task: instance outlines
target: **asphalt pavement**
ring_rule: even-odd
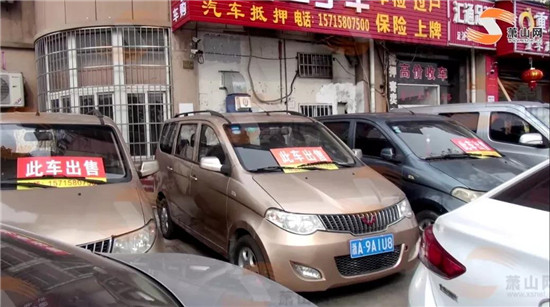
[[[332,289],[324,292],[306,293],[299,293],[318,306],[367,306],[371,307],[382,306],[390,306],[394,307],[403,306],[407,306],[407,295],[410,282],[414,273],[414,269],[405,272],[374,281],[340,288]],[[170,240],[164,240],[165,251],[170,252],[194,254],[215,258],[220,260],[224,260],[221,256],[217,254],[188,234],[180,230],[177,235],[178,239]]]

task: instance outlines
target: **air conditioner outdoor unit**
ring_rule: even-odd
[[[24,98],[23,77],[21,73],[14,73],[0,72],[0,92],[1,96],[0,107],[4,108],[7,107],[22,107],[25,105]]]

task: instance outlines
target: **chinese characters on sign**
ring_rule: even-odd
[[[219,0],[197,1],[174,0],[172,3],[173,31],[190,21],[228,24],[275,29],[280,30],[303,31],[327,34],[363,37],[368,38],[390,40],[439,45],[446,45],[447,33],[447,0],[378,0],[374,1],[360,0],[337,1],[331,0],[299,0],[277,1],[235,1]]]
[[[454,144],[466,153],[487,153],[496,154],[495,150],[488,145],[480,139],[474,138],[459,138],[455,139],[450,139]]]
[[[30,157],[28,158],[18,158],[17,163],[17,178],[22,179],[48,177],[82,177],[86,178],[91,177],[105,178],[105,172],[102,158],[92,157]]]
[[[275,159],[280,166],[291,168],[283,171],[287,173],[305,171],[307,170],[307,166],[301,167],[297,167],[304,164],[321,163],[314,166],[317,168],[322,168],[330,170],[338,169],[337,165],[331,164],[332,160],[324,150],[322,147],[293,147],[289,148],[279,148],[270,150]],[[291,169],[292,167],[296,167],[296,169]],[[322,162],[326,162],[326,164],[322,164]]]

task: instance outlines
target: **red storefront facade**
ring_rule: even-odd
[[[384,88],[382,96],[390,108],[408,104],[413,105],[424,101],[429,104],[439,104],[470,101],[497,101],[503,97],[502,92],[506,90],[499,81],[499,62],[507,63],[511,57],[529,64],[529,57],[542,70],[546,76],[550,75],[550,40],[548,4],[543,1],[441,0],[341,0],[243,1],[210,0],[206,1],[177,0],[172,2],[172,31],[187,27],[192,28],[202,24],[214,24],[238,26],[249,28],[275,30],[284,33],[300,32],[317,34],[323,38],[342,37],[354,40],[359,44],[374,40],[381,63],[375,74]],[[482,15],[485,10],[496,7],[509,11],[516,16],[517,25],[509,25],[497,20],[503,35],[497,44],[488,45],[472,41],[467,33],[474,30],[484,34],[488,31]],[[524,28],[542,28],[543,34],[540,40],[532,44],[508,43],[508,27]],[[360,65],[366,66],[365,60]],[[543,79],[541,86],[546,86]]]

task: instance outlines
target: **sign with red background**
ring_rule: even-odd
[[[452,142],[462,150],[467,153],[480,152],[494,151],[494,149],[492,148],[480,139],[472,138],[457,138],[455,139],[451,139]]]
[[[489,49],[493,50],[496,49],[496,45],[484,45],[468,40],[466,36],[466,32],[468,28],[482,32],[485,32],[485,28],[479,24],[479,15],[488,8],[490,8],[494,6],[492,1],[478,0],[449,0],[449,4],[448,7],[450,19],[449,24],[449,45],[453,45],[469,47],[474,47],[477,49]]]
[[[505,55],[517,53],[531,55],[548,56],[550,53],[550,13],[548,7],[542,4],[536,4],[525,1],[513,0],[515,1],[502,1],[496,2],[495,7],[506,10],[515,14],[516,18],[516,26],[518,29],[522,27],[529,27],[528,17],[523,20],[523,24],[519,24],[520,20],[520,15],[524,12],[530,11],[533,18],[532,22],[534,27],[543,27],[543,37],[541,42],[535,43],[509,43],[507,37],[507,30],[512,25],[499,21],[497,21],[502,31],[503,35],[499,42],[497,44],[497,56]]]
[[[40,178],[45,176],[48,177],[75,177],[80,178],[84,177],[91,178],[105,178],[106,176],[102,158],[94,157],[77,157],[56,156],[52,157],[35,157],[17,158],[17,178],[19,179]]]
[[[211,23],[217,23],[289,31],[309,32],[404,42],[437,45],[447,45],[448,34],[447,29],[447,0],[333,0],[254,1],[228,1],[224,0],[208,1],[174,0],[171,5],[172,29],[176,30],[191,21]]]
[[[280,166],[292,166],[296,165],[312,163],[325,162],[329,163],[333,161],[325,152],[322,147],[293,147],[291,148],[278,148],[270,150],[276,160]]]

